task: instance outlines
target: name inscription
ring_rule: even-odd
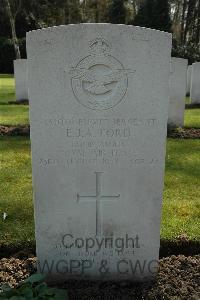
[[[133,143],[133,138],[137,140],[136,133],[139,134],[138,127],[146,131],[147,129],[155,131],[161,126],[160,121],[154,118],[143,119],[137,118],[73,118],[68,118],[64,116],[55,116],[53,117],[44,119],[45,126],[52,130],[59,130],[63,140],[66,140],[66,146],[64,149],[60,146],[57,147],[56,153],[48,153],[47,156],[39,158],[39,165],[43,167],[60,166],[68,166],[73,164],[82,165],[94,165],[101,164],[109,166],[120,164],[126,162],[132,165],[155,165],[161,160],[156,157],[146,157],[145,153],[137,152],[137,142]]]

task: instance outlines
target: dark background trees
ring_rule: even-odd
[[[200,59],[200,0],[28,0],[0,0],[0,72],[13,72],[13,59],[26,56],[25,45],[25,38],[26,32],[34,29],[63,24],[86,22],[102,22],[132,24],[170,32],[173,34],[173,55],[188,58],[190,63]]]
[[[125,24],[126,22],[126,12],[125,1],[123,0],[112,0],[114,1],[110,1],[110,3],[108,7],[107,18],[109,22],[109,23],[120,24]]]
[[[171,27],[170,10],[170,6],[168,0],[145,0],[141,5],[138,11],[138,12],[133,20],[133,24],[154,29],[156,29],[164,31],[171,32]]]

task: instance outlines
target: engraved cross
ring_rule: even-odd
[[[111,196],[113,195],[108,196],[102,195],[102,176],[103,172],[94,172],[96,176],[96,195],[92,196],[79,196],[81,195],[77,194],[77,202],[81,201],[81,199],[85,200],[86,201],[96,201],[96,235],[99,236],[102,234],[102,212],[101,210],[102,206],[101,204],[103,200],[117,200],[120,198],[120,194]]]

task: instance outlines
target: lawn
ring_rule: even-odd
[[[197,189],[200,178],[198,171],[200,168],[200,161],[199,156],[200,144],[200,140],[182,140],[168,139],[167,147],[165,184],[163,210],[161,233],[161,238],[173,240],[182,233],[186,233],[191,240],[200,240],[200,230],[199,232],[200,221],[199,217],[200,205],[199,201],[200,193]],[[24,137],[0,137],[0,166],[1,170],[0,175],[0,216],[5,212],[9,215],[4,221],[0,217],[0,242],[8,245],[30,243],[34,241],[34,231],[32,199],[31,162],[30,157],[30,142],[28,138]]]
[[[195,108],[197,109],[186,109],[185,111],[184,126],[190,128],[200,128],[200,109],[198,108],[199,109]]]
[[[29,110],[28,105],[0,105],[0,124],[3,125],[17,125],[22,124],[20,125],[28,124],[29,122]]]
[[[191,102],[191,100],[189,96],[188,95],[185,99],[185,104],[190,104]]]
[[[1,137],[0,140],[0,209],[0,243],[14,244],[18,242],[27,242],[34,239],[33,226],[32,190],[31,162],[30,157],[30,142],[28,138],[20,137]],[[7,219],[4,222],[2,216],[5,211],[8,215]]]
[[[163,211],[162,218],[161,237],[164,239],[173,239],[182,233],[186,233],[191,239],[196,239],[200,240],[200,197],[200,191],[199,187],[200,177],[200,140],[169,139],[168,138],[167,145],[165,180]]]
[[[15,84],[14,80],[13,75],[7,74],[0,74],[0,104],[7,104],[9,100],[10,101],[16,100],[15,99]]]
[[[29,123],[28,110],[28,106],[26,105],[9,105],[8,102],[10,101],[14,101],[15,99],[15,87],[13,75],[5,74],[1,74],[0,77],[0,124],[3,125],[10,125],[27,124]]]

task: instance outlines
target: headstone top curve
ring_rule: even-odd
[[[43,32],[52,32],[60,29],[60,30],[76,28],[77,27],[90,27],[90,28],[95,26],[100,28],[101,27],[109,27],[107,26],[113,27],[126,28],[130,30],[139,30],[143,31],[144,30],[150,33],[150,32],[155,33],[162,35],[166,37],[172,38],[172,34],[168,32],[160,31],[162,30],[153,29],[145,27],[136,26],[132,25],[121,24],[105,23],[79,23],[77,24],[71,24],[55,26],[42,28],[40,29],[30,31],[26,33],[26,37],[28,37],[32,35],[33,34],[39,34]]]

